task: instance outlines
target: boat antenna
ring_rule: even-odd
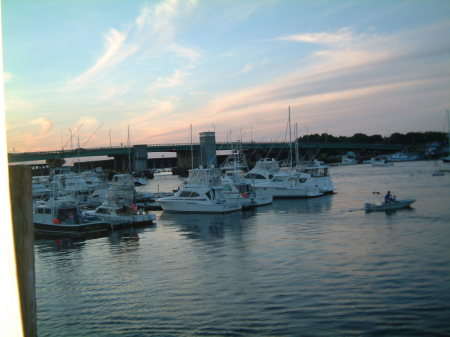
[[[289,150],[290,162],[290,166],[292,169],[293,164],[292,147],[292,142],[291,125],[291,120],[290,107],[289,105],[288,111],[288,115],[289,133],[289,146],[290,152]]]
[[[130,174],[131,172],[131,152],[130,135],[130,127],[128,124],[128,133],[127,138],[128,154],[129,154],[128,157],[129,160],[128,161],[129,166],[128,167]]]
[[[192,124],[190,124],[190,141],[191,145],[190,143],[191,151],[191,169],[195,168],[194,167],[193,152],[193,141],[192,128]]]
[[[299,167],[299,161],[300,163],[299,155],[299,151],[298,134],[298,125],[299,124],[295,123],[295,158],[296,166]]]

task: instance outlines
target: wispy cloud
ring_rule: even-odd
[[[327,32],[309,33],[305,33],[289,35],[277,37],[271,40],[289,41],[296,42],[317,44],[336,45],[340,45],[340,46],[354,42],[363,37],[361,36],[356,36],[350,28],[344,27],[333,33]]]
[[[37,136],[42,136],[48,134],[53,128],[53,121],[48,118],[38,118],[31,121],[30,124],[35,125],[40,127],[40,131],[39,131]]]
[[[179,86],[187,75],[188,74],[176,68],[172,75],[165,77],[159,77],[154,85],[152,85],[151,90],[156,89],[154,88],[174,87]]]
[[[177,22],[177,17],[186,10],[191,9],[196,5],[196,1],[181,2],[176,0],[166,0],[151,6],[144,6],[134,21],[128,24],[126,29],[122,31],[112,28],[104,35],[104,50],[93,66],[75,78],[69,81],[66,86],[66,91],[71,92],[87,87],[93,83],[100,84],[96,81],[102,80],[102,85],[110,85],[114,79],[114,72],[119,73],[116,67],[128,59],[127,65],[131,63],[130,57],[133,56],[133,63],[142,62],[146,59],[150,60],[159,57],[164,57],[164,54],[169,53],[184,60],[183,68],[187,70],[194,68],[198,63],[202,54],[194,48],[182,45],[176,42]]]
[[[246,73],[251,71],[255,69],[263,66],[267,64],[268,60],[267,56],[266,58],[265,58],[261,61],[257,63],[249,63],[244,66],[238,73],[239,74]]]
[[[94,66],[93,66],[85,72],[69,82],[66,88],[69,92],[79,89],[94,79],[98,75],[107,69],[113,67],[138,50],[138,46],[134,44],[126,45],[127,33],[125,32],[120,32],[114,29],[110,29],[108,33],[104,35],[105,49],[103,54],[99,57]]]

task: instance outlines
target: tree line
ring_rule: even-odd
[[[304,143],[308,142],[341,143],[355,143],[378,144],[398,144],[411,146],[418,145],[423,145],[436,142],[446,145],[448,136],[447,133],[441,132],[427,131],[429,132],[409,132],[405,134],[399,133],[394,133],[389,136],[383,136],[378,134],[372,135],[368,135],[361,133],[356,133],[352,136],[334,136],[328,133],[316,134],[318,133],[306,135],[299,137],[299,142]]]

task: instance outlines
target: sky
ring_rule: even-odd
[[[127,144],[129,131],[130,144],[190,143],[190,125],[196,142],[200,132],[215,131],[217,141],[284,141],[290,106],[292,124],[297,124],[298,134],[323,133],[350,136],[356,133],[389,135],[394,132],[427,131],[445,131],[445,111],[450,108],[450,0],[315,1],[289,0],[166,0],[160,1],[122,0],[2,0],[5,108],[8,151],[25,152]]]

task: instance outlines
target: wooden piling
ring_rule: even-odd
[[[35,279],[34,248],[34,228],[32,214],[32,190],[31,186],[32,176],[30,166],[10,166],[9,173],[10,197],[16,259],[17,273],[20,296],[22,319],[24,336],[29,337],[34,337],[37,335],[36,312]]]

